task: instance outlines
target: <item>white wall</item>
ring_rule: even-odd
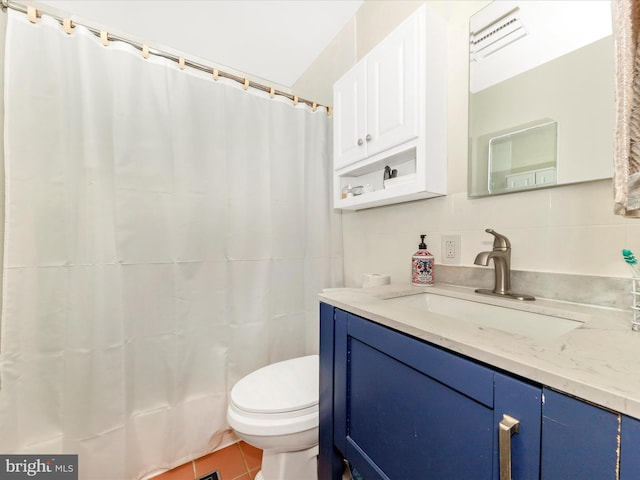
[[[294,86],[293,90],[299,95],[331,104],[331,84],[422,3],[426,3],[447,19],[449,48],[448,137],[448,196],[343,214],[343,229],[345,281],[347,286],[360,286],[362,272],[390,272],[394,281],[408,281],[410,272],[410,256],[417,248],[420,233],[426,233],[429,248],[439,260],[441,235],[462,234],[462,265],[471,266],[477,252],[491,248],[493,238],[484,232],[484,228],[492,228],[508,236],[512,244],[512,268],[517,270],[628,277],[629,273],[620,255],[621,248],[628,248],[640,254],[640,221],[613,215],[613,196],[611,180],[607,180],[479,199],[468,199],[466,194],[467,170],[468,24],[469,16],[489,3],[484,0],[472,1],[432,1],[366,0],[356,15]]]

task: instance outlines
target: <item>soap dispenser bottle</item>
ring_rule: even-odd
[[[416,251],[412,257],[412,284],[416,286],[430,286],[434,285],[434,256],[427,250],[427,246],[424,240],[425,240],[426,235],[422,234],[421,236],[421,242],[418,247],[418,251]]]

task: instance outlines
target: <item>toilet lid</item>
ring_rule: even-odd
[[[318,404],[319,390],[319,364],[318,355],[312,355],[292,359],[272,364],[259,369],[251,373],[242,379],[231,389],[231,401],[240,409],[248,412],[263,413],[278,413],[289,412],[308,408]]]

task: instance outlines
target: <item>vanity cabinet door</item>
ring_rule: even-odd
[[[591,479],[596,480],[617,480],[618,460],[618,437],[619,415],[549,389],[544,389],[542,429],[541,480]],[[629,478],[639,478],[637,474]]]
[[[353,315],[336,310],[334,329],[334,421],[333,430],[335,447],[367,480],[444,479],[486,480],[499,478],[498,459],[498,425],[505,413],[518,419],[526,427],[509,439],[514,479],[538,479],[540,407],[540,389],[499,374],[488,368],[408,336]]]
[[[518,423],[511,435],[509,448],[510,446],[511,479],[516,480],[540,480],[540,448],[542,404],[542,390],[540,386],[530,384],[501,373],[495,373],[494,382],[494,425],[498,426],[497,437],[494,441],[494,478],[500,478],[500,456],[506,454],[504,444],[501,449],[500,440],[507,442],[506,438],[500,439],[500,424],[505,423],[505,416],[515,419]]]
[[[634,480],[640,478],[640,421],[622,414],[621,419],[621,437],[620,480]]]

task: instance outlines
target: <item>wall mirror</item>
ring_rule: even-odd
[[[521,1],[499,0],[489,4],[470,18],[469,141],[468,196],[478,197],[587,181],[611,177],[613,172],[613,150],[615,107],[614,47],[611,20],[611,5],[609,0],[580,0]]]

